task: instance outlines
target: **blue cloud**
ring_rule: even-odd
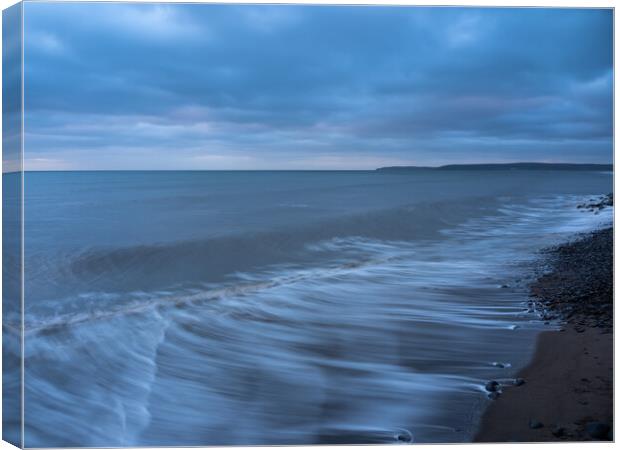
[[[384,164],[439,164],[448,162],[533,160],[610,162],[612,157],[612,10],[599,9],[513,9],[175,4],[35,3],[25,4],[25,62],[26,168],[370,168]]]

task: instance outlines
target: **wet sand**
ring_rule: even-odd
[[[604,427],[612,425],[612,365],[613,343],[612,334],[602,334],[598,329],[589,329],[581,334],[570,328],[563,332],[554,331],[542,333],[539,338],[536,353],[531,364],[518,374],[525,380],[525,385],[505,387],[502,395],[490,405],[484,414],[476,441],[481,442],[538,442],[564,440],[608,440],[607,432],[596,438],[587,433],[586,425],[599,421]]]
[[[531,287],[531,292],[538,305],[544,309],[543,319],[562,323],[560,330],[541,333],[533,359],[517,376],[526,382],[518,386],[502,386],[502,392],[489,406],[483,416],[475,442],[490,442],[598,441],[612,440],[613,416],[613,230],[609,228],[585,236],[573,242],[548,251],[552,271],[538,279]]]

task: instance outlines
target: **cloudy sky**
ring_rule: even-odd
[[[612,159],[612,10],[524,9],[224,5],[25,3],[25,169],[363,169],[396,164],[435,165],[451,163],[529,161],[610,163]]]

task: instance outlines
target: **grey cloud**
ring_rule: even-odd
[[[209,151],[231,154],[231,166],[242,156],[268,155],[274,166],[285,165],[292,154],[301,161],[352,161],[356,154],[368,155],[367,161],[398,160],[431,164],[451,160],[585,160],[605,163],[611,160],[612,120],[612,10],[274,6],[27,3],[26,14],[26,129],[30,151],[37,156],[68,151],[95,164],[103,148],[126,148],[126,155],[150,148],[160,164],[171,164],[202,155],[208,169]],[[124,167],[122,151],[112,159],[106,156],[105,163]]]

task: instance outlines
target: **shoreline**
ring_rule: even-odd
[[[483,412],[474,442],[611,441],[613,434],[613,228],[609,227],[581,235],[577,239],[546,251],[551,271],[541,276],[530,285],[531,305],[542,310],[541,321],[560,323],[560,330],[541,332],[537,338],[534,354],[528,365],[518,372],[513,385],[500,385],[490,395],[495,398]],[[578,206],[594,213],[612,204],[611,196],[607,196],[601,202]]]

